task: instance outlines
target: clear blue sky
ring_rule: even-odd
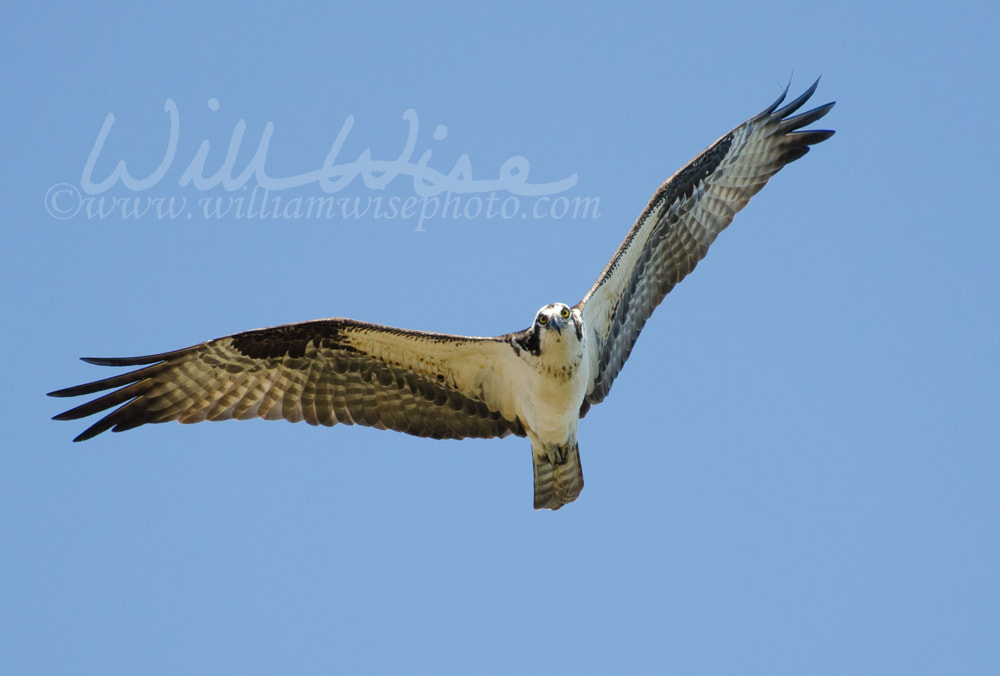
[[[907,3],[617,3],[609,10],[510,2],[492,9],[316,5],[307,9],[176,2],[149,10],[22,3],[6,8],[2,31],[5,233],[2,251],[5,438],[0,458],[0,671],[11,674],[346,673],[1000,674],[1000,512],[997,133],[998,9],[988,3],[949,3],[924,12]],[[44,392],[112,374],[76,357],[148,354],[259,326],[333,316],[453,333],[492,335],[524,328],[546,302],[580,300],[658,184],[716,138],[769,104],[789,79],[796,94],[821,75],[815,103],[839,102],[823,123],[839,133],[776,177],[718,240],[706,260],[656,311],[607,401],[593,409],[580,428],[586,487],[579,501],[556,513],[532,511],[530,445],[523,439],[436,442],[362,428],[262,422],[153,426],[72,445],[85,423],[51,422],[64,405]],[[286,200],[325,195],[308,173],[318,171],[347,123],[337,164],[396,159],[405,151],[408,109],[418,124],[411,159],[447,175],[465,154],[475,180],[497,180],[510,157],[530,162],[527,185],[576,180],[555,197],[599,199],[598,215],[476,216],[478,190],[463,196],[473,218],[287,217],[258,212],[206,214],[202,205],[252,194],[257,177],[226,187],[185,181],[185,171],[208,141],[202,178],[214,174],[241,119],[246,130],[232,163],[236,180],[269,129],[265,168],[270,178],[306,176],[305,185],[272,192]],[[186,200],[177,218],[96,213],[102,197],[140,209],[139,199]],[[413,175],[399,175],[382,190],[358,175],[337,197],[414,197]],[[105,185],[120,159],[148,186]],[[89,156],[109,115],[113,122],[83,190]]]

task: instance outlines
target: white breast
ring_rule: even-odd
[[[575,441],[579,413],[590,378],[589,360],[586,356],[586,331],[583,332],[584,342],[578,341],[574,331],[565,329],[562,333],[546,332],[540,356],[525,354],[514,385],[517,392],[516,401],[519,416],[533,442],[545,444],[562,444]]]

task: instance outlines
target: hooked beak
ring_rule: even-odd
[[[554,317],[548,322],[547,327],[553,329],[555,329],[561,335],[562,328],[566,325],[566,320],[561,317]]]

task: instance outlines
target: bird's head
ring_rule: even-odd
[[[563,303],[554,303],[542,307],[536,314],[531,328],[518,334],[517,343],[518,354],[537,369],[548,374],[563,378],[570,377],[577,372],[577,368],[584,358],[587,344],[583,315],[579,308],[570,307]]]
[[[550,338],[555,338],[561,342],[574,336],[577,342],[581,341],[583,337],[583,324],[582,315],[578,309],[572,308],[563,303],[553,303],[543,307],[537,312],[533,328],[542,340],[547,340],[546,335]]]

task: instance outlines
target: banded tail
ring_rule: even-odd
[[[575,441],[571,446],[556,446],[545,448],[533,445],[534,485],[534,508],[558,510],[564,505],[576,500],[583,488],[584,483],[578,445]]]

